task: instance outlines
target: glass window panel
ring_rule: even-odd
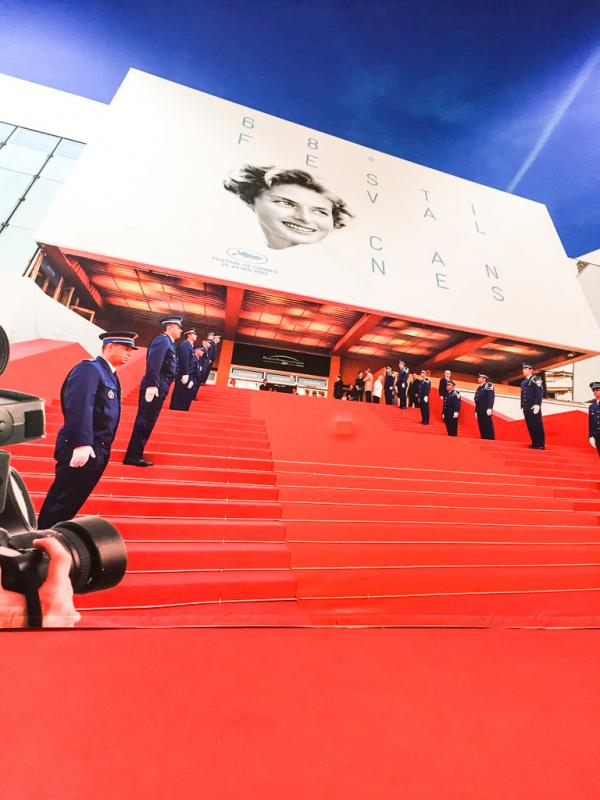
[[[313,379],[309,378],[299,377],[298,381],[298,385],[304,387],[308,387],[322,389],[327,389],[327,381],[323,379]]]
[[[267,373],[266,376],[268,382],[271,383],[284,384],[291,385],[296,383],[296,379],[294,375],[271,373]]]
[[[58,146],[54,154],[66,158],[73,160],[77,160],[86,146],[82,143],[66,139],[63,139]]]
[[[75,161],[69,158],[53,155],[43,169],[41,173],[43,177],[63,182],[66,178],[74,165]]]
[[[240,389],[245,389],[258,390],[259,382],[246,380],[235,378],[236,382],[235,388]]]
[[[24,202],[18,208],[11,220],[11,224],[32,229],[36,229],[52,203],[62,184],[57,181],[38,178],[34,183],[30,190],[26,193]]]
[[[23,275],[30,261],[38,248],[32,230],[9,225],[0,234],[0,280],[8,276],[18,276]]]
[[[252,381],[252,380],[262,382],[263,376],[263,372],[259,371],[261,372],[250,370],[235,367],[231,369],[230,375],[235,378],[244,379]]]
[[[0,142],[5,141],[15,128],[15,126],[4,122],[0,122]]]
[[[11,138],[11,143],[25,147],[29,149],[34,149],[42,152],[48,154],[52,151],[59,141],[60,137],[23,128],[18,128]]]
[[[0,149],[0,168],[6,168],[32,175],[38,174],[44,163],[48,159],[48,154],[35,149],[28,148],[13,143],[12,136],[8,143]]]
[[[28,186],[31,182],[31,176],[5,169],[0,169],[0,225],[5,222],[14,209],[20,197],[24,195]]]

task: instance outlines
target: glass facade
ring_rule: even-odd
[[[13,125],[7,122],[0,122],[0,276],[20,276],[26,273],[37,251],[34,233],[84,147],[83,143]]]

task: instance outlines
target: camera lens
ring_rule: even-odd
[[[69,576],[75,593],[82,594],[112,588],[122,580],[127,566],[127,554],[125,545],[117,529],[101,517],[93,516],[83,516],[76,519],[59,523],[50,530],[71,555],[72,565]],[[44,531],[30,531],[29,533],[10,535],[11,546],[21,549],[29,548],[34,539],[38,538]]]
[[[74,592],[80,594],[97,591],[114,587],[123,579],[127,565],[127,552],[123,541],[116,528],[99,516],[85,516],[52,526],[59,540],[69,551],[73,560],[70,576]]]

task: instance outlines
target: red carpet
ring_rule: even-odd
[[[130,558],[128,575],[117,589],[77,599],[85,626],[217,626],[213,629],[4,632],[0,673],[8,700],[3,706],[6,742],[1,755],[3,796],[20,800],[134,798],[301,800],[382,798],[465,800],[591,800],[598,796],[599,633],[591,630],[499,630],[500,626],[597,626],[600,621],[598,457],[588,448],[572,445],[572,433],[554,421],[545,453],[526,450],[516,423],[506,430],[508,441],[480,442],[467,415],[459,439],[447,439],[434,407],[431,428],[418,426],[417,411],[207,387],[189,415],[165,411],[147,448],[157,467],[144,471],[119,464],[131,429],[135,407],[126,405],[111,465],[84,511],[107,515],[126,537]],[[58,407],[49,406],[47,441],[10,449],[39,506],[53,472],[52,445],[60,423]],[[332,625],[422,625],[428,629],[323,629]],[[466,625],[496,627],[488,631],[456,629]]]
[[[600,622],[600,505],[597,455],[589,449],[561,445],[554,436],[545,452],[535,452],[516,441],[482,442],[473,432],[472,412],[463,408],[464,425],[458,438],[447,438],[434,403],[430,427],[419,426],[418,411],[205,386],[189,414],[164,410],[146,452],[157,464],[146,471],[120,464],[135,414],[134,396],[126,402],[111,462],[101,483],[82,511],[102,514],[116,524],[127,541],[130,558],[128,575],[117,589],[77,599],[84,625],[357,625],[594,626]],[[14,465],[22,472],[38,507],[51,480],[53,442],[62,420],[58,406],[48,407],[48,440],[12,448]]]
[[[365,800],[432,800],[595,800],[600,778],[598,747],[600,635],[594,631],[251,630],[217,630],[29,632],[3,634],[0,673],[7,700],[3,705],[4,744],[1,756],[3,797],[18,800],[106,800],[176,798],[180,800]]]

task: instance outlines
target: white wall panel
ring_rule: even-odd
[[[591,352],[600,351],[600,334],[577,281],[574,263],[567,258],[545,206],[323,134],[143,73],[131,71],[113,100],[104,125],[91,140],[38,231],[39,240],[75,251],[201,275],[219,281],[234,282],[477,331]],[[226,174],[244,164],[304,169],[345,201],[355,216],[344,229],[332,231],[318,242],[308,240],[279,249],[268,244],[255,211],[222,187]]]

